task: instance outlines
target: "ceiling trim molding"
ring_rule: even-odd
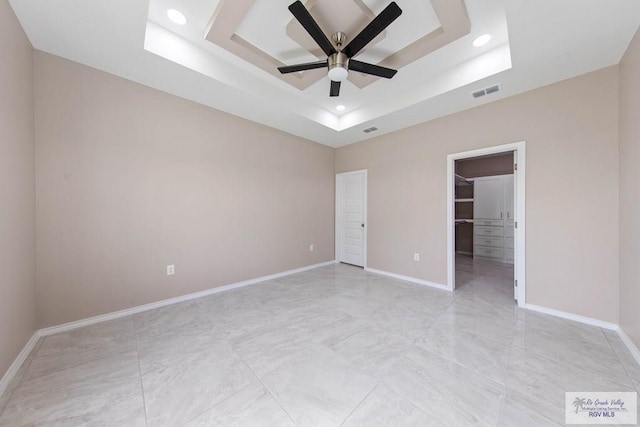
[[[381,61],[380,64],[387,67],[396,68],[401,68],[433,52],[438,49],[447,45],[470,33],[471,29],[471,23],[463,0],[430,0],[434,10],[438,16],[441,26],[433,31],[393,54]]]
[[[311,70],[300,73],[281,74],[277,68],[286,64],[235,33],[256,0],[221,0],[205,32],[205,39],[215,44],[300,90],[304,90],[326,76],[326,70],[322,69]],[[464,0],[425,0],[430,2],[439,21],[440,26],[417,40],[379,62],[382,66],[399,69],[449,44],[470,33],[471,25]],[[287,26],[286,34],[306,51],[319,59],[324,59],[324,54],[306,34],[296,20],[292,19]],[[352,31],[355,35],[366,26],[376,15],[360,0],[351,0],[362,14],[357,23],[358,31]],[[361,89],[377,81],[378,77],[356,72],[349,73],[348,80]],[[385,31],[370,43],[375,44],[387,36]],[[311,10],[315,7],[316,0],[309,0],[305,6]],[[316,18],[319,25],[324,29],[323,19]]]
[[[316,82],[327,73],[316,72],[294,73],[283,75],[277,71],[277,67],[287,65],[265,52],[236,34],[236,30],[254,3],[254,0],[221,0],[215,12],[205,33],[205,39],[215,44],[282,80],[301,90],[306,88]]]

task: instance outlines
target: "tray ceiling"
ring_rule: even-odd
[[[351,72],[338,98],[329,98],[325,68],[283,76],[276,67],[325,58],[286,7],[294,0],[111,0],[105,3],[94,0],[9,0],[34,47],[215,108],[334,147],[360,141],[617,63],[640,23],[640,3],[636,0],[534,0],[396,0],[404,13],[356,58],[400,70],[391,81]],[[340,30],[352,37],[388,5],[389,0],[307,0],[305,5],[327,35]],[[179,27],[166,17],[167,8],[177,8],[187,16],[187,24]],[[501,91],[475,99],[471,93],[499,83]],[[481,47],[472,46],[474,38],[489,33],[492,41]],[[362,132],[375,126],[376,132]]]

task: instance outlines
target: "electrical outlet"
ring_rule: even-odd
[[[166,273],[168,276],[176,274],[175,273],[175,265],[167,265],[166,269]]]
[[[419,261],[420,259],[420,254],[418,253],[414,253],[413,259],[415,260],[413,261]]]
[[[309,247],[309,251],[312,252],[314,251],[314,244],[310,244]]]

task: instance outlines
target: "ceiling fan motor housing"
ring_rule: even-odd
[[[349,59],[347,55],[341,52],[336,52],[328,57],[328,76],[330,80],[339,82],[343,81],[347,78],[348,74],[348,63]]]
[[[340,31],[335,33],[332,36],[333,40],[336,44],[338,48],[338,50],[341,50],[342,45],[346,42],[347,37],[345,33]]]

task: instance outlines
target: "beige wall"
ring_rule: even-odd
[[[34,68],[31,48],[6,0],[0,3],[0,48],[9,60],[0,64],[0,236],[0,267],[4,273],[0,288],[0,373],[4,373],[36,327],[36,247],[38,258],[37,326],[45,327],[289,269],[333,259],[334,150],[36,51]],[[619,321],[627,333],[640,346],[640,320],[633,302],[640,299],[638,204],[634,181],[640,158],[639,102],[640,42],[637,35],[620,66],[620,99],[616,66],[335,151],[335,172],[369,168],[369,266],[439,283],[446,282],[446,154],[526,139],[527,143],[527,302],[613,322]],[[176,264],[177,275],[166,277],[166,264]],[[413,251],[422,253],[421,262],[412,261]],[[37,171],[34,166],[34,126],[35,130]],[[37,246],[34,224],[37,216]],[[316,252],[307,251],[312,242]],[[618,299],[618,272],[621,283]]]
[[[468,178],[498,175],[512,174],[513,172],[514,163],[513,152],[509,152],[509,153],[497,155],[478,157],[470,159],[459,160],[455,161],[455,172],[460,175]]]
[[[523,140],[527,140],[527,229],[527,302],[555,309],[616,323],[618,314],[618,68],[611,67],[556,84],[380,137],[373,140],[340,148],[336,153],[336,173],[368,168],[368,261],[369,267],[439,283],[446,283],[447,248],[446,243],[446,154]],[[420,263],[412,260],[414,251],[422,254]]]
[[[40,328],[334,259],[333,223],[334,199],[334,150],[293,136],[37,51],[35,57],[37,189],[38,312]],[[176,264],[176,275],[169,277],[164,272],[167,264]],[[309,243],[315,244],[315,252],[309,252]]]
[[[620,325],[636,345],[640,349],[640,263],[640,193],[639,189],[640,150],[640,31],[635,36],[620,64],[620,225]]]
[[[0,64],[0,271],[2,275],[0,282],[0,379],[35,330],[36,319],[35,310],[35,206],[34,173],[33,102],[33,77],[32,48],[7,1],[0,0],[0,50],[2,57]]]

